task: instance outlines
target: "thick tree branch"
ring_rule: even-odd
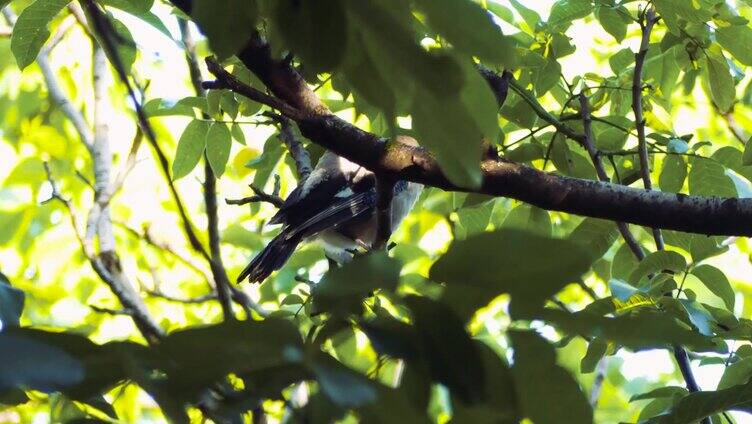
[[[134,289],[131,283],[121,269],[120,262],[114,252],[94,252],[92,246],[86,242],[84,234],[80,224],[69,200],[62,196],[56,182],[53,178],[48,163],[44,163],[48,182],[51,187],[52,193],[49,200],[58,200],[63,204],[69,215],[72,227],[81,247],[82,252],[98,276],[107,284],[126,310],[148,343],[153,344],[157,343],[160,338],[164,336],[164,332],[149,313],[145,305]]]
[[[461,187],[450,182],[442,172],[432,155],[422,149],[394,144],[387,149],[385,140],[368,133],[329,113],[300,77],[289,65],[271,58],[268,46],[259,39],[254,39],[237,55],[284,103],[296,107],[304,107],[305,117],[297,120],[302,133],[314,142],[377,173],[452,191],[474,192],[496,196],[510,197],[546,209],[658,228],[662,228],[695,233],[721,235],[752,235],[752,199],[703,197],[643,190],[606,183],[554,175],[522,165],[502,160],[486,160],[481,163],[483,181],[480,187]]]

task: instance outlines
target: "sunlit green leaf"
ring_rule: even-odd
[[[191,172],[200,159],[206,146],[207,134],[210,126],[208,122],[200,120],[194,120],[189,123],[184,130],[180,138],[173,162],[172,169],[173,179],[179,179]]]
[[[70,0],[37,0],[21,12],[14,26],[11,41],[11,48],[20,69],[24,69],[35,60],[42,47],[51,34],[47,27],[50,22],[62,9],[66,7]]]

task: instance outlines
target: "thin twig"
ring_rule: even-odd
[[[290,119],[272,112],[267,112],[263,114],[279,124],[280,128],[279,138],[283,141],[295,163],[298,176],[299,184],[306,179],[312,171],[312,165],[310,155],[294,128],[293,123]]]
[[[117,310],[109,308],[102,307],[94,305],[89,305],[89,308],[98,313],[102,313],[110,315],[116,316],[120,315],[133,316],[132,311],[125,309]]]
[[[168,295],[158,290],[148,290],[144,292],[150,296],[177,303],[190,304],[198,304],[219,299],[216,294],[212,293],[197,297],[193,298],[182,298]]]
[[[642,36],[640,46],[638,51],[635,55],[635,63],[632,86],[632,107],[634,115],[638,141],[638,149],[640,161],[640,172],[645,190],[652,190],[652,183],[650,175],[650,161],[647,150],[647,146],[645,126],[645,119],[643,115],[642,98],[642,73],[645,61],[649,48],[651,31],[658,19],[652,6],[644,10],[640,25],[642,28]],[[660,228],[651,228],[655,241],[658,250],[663,250],[665,246]]]
[[[108,52],[108,56],[120,80],[125,86],[134,106],[140,127],[157,156],[159,165],[178,210],[185,234],[192,248],[208,259],[209,255],[196,234],[194,227],[188,215],[184,204],[171,178],[169,161],[159,145],[154,131],[150,124],[133,87],[117,52],[116,43],[112,36],[112,25],[108,18],[92,0],[80,0],[92,20],[90,29],[97,34],[103,48]]]
[[[249,184],[249,186],[255,194],[252,196],[245,197],[240,199],[225,199],[225,202],[229,205],[244,205],[249,203],[264,202],[269,203],[280,209],[284,204],[284,200],[279,195],[279,176],[275,174],[275,187],[273,193],[267,193],[253,184]]]
[[[218,79],[215,81],[204,81],[201,86],[206,89],[229,89],[250,99],[277,110],[286,117],[297,121],[305,118],[305,114],[292,106],[277,98],[262,92],[244,83],[228,72],[213,58],[206,58],[207,69]]]
[[[583,144],[588,153],[595,168],[599,180],[608,182],[609,178],[606,172],[599,154],[595,147],[592,129],[592,121],[590,111],[590,106],[587,98],[584,93],[579,93],[580,108],[582,116],[584,132]],[[638,260],[642,260],[645,256],[643,250],[629,229],[628,224],[621,222],[617,222],[617,228],[630,249]]]

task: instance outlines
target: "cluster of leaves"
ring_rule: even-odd
[[[708,262],[729,250],[722,238],[664,232],[669,251],[656,251],[637,263],[612,222],[558,216],[523,204],[512,209],[508,201],[427,190],[414,214],[397,237],[400,243],[390,254],[370,254],[325,274],[319,283],[300,283],[323,257],[314,248],[297,252],[286,266],[260,289],[260,300],[277,308],[270,318],[184,328],[171,333],[153,348],[124,340],[97,345],[82,335],[19,327],[24,297],[4,276],[0,281],[0,404],[20,405],[40,393],[62,393],[67,406],[58,419],[118,420],[110,401],[114,393],[133,383],[150,394],[171,421],[188,422],[194,404],[214,419],[229,419],[270,403],[299,419],[326,423],[352,416],[367,422],[443,420],[448,414],[457,422],[516,422],[525,416],[536,422],[592,422],[595,415],[579,380],[603,358],[615,358],[621,348],[639,350],[680,345],[704,355],[701,364],[726,364],[718,390],[691,394],[681,387],[664,387],[634,396],[631,401],[648,401],[637,419],[650,422],[690,422],[730,410],[750,410],[752,350],[746,345],[731,352],[728,340],[752,341],[752,321],[735,316],[737,296],[724,272]],[[670,118],[677,95],[706,94],[720,117],[752,101],[750,84],[735,94],[751,61],[752,30],[740,11],[719,0],[595,1],[557,0],[546,19],[517,0],[508,8],[497,3],[462,0],[394,1],[194,0],[188,17],[200,27],[213,51],[239,79],[263,91],[264,87],[234,56],[259,27],[280,57],[291,52],[308,81],[321,87],[322,96],[333,112],[355,109],[378,135],[412,134],[434,153],[450,179],[469,188],[480,183],[481,138],[497,143],[505,158],[574,177],[595,179],[594,169],[582,147],[539,120],[533,106],[541,100],[575,131],[583,131],[575,95],[585,91],[592,106],[596,148],[605,156],[613,182],[630,184],[639,177],[637,152],[629,148],[634,124],[629,118],[635,53],[626,48],[609,52],[610,75],[590,73],[564,81],[561,62],[577,51],[566,31],[596,20],[617,43],[636,36],[644,7],[653,6],[662,20],[647,52],[642,89],[654,175],[661,191],[736,198],[750,193],[752,151],[675,132]],[[238,117],[260,117],[264,108],[227,90],[210,90],[206,96],[151,100],[143,106],[149,117],[180,116],[190,118],[178,141],[172,166],[174,180],[188,175],[204,155],[215,174],[241,178],[252,171],[255,185],[265,186],[273,174],[295,168],[274,134],[257,157],[244,147],[233,162],[241,171],[227,172],[234,140],[245,146],[246,136]],[[21,69],[31,65],[68,0],[37,0],[21,12],[9,46]],[[0,242],[26,248],[51,224],[50,209],[3,212]],[[40,138],[20,141],[30,130],[13,121],[7,137],[52,156],[65,157],[67,139],[62,117],[52,112],[45,122],[29,121],[57,137],[58,147]],[[496,98],[475,67],[477,61],[494,69],[513,68],[519,85],[530,90],[511,93],[498,114]],[[608,296],[591,299],[578,313],[552,307],[551,298],[571,295],[570,283],[606,283]],[[100,5],[126,12],[169,35],[149,0],[102,0]],[[36,193],[44,180],[38,156],[18,163],[3,185],[31,187]],[[264,237],[235,221],[224,227],[224,248],[261,249]],[[110,15],[120,43],[119,58],[130,70],[139,60],[129,28]],[[38,99],[38,91],[23,91],[14,113],[1,110],[5,120],[43,115],[43,107],[23,97]],[[577,380],[556,354],[583,339],[587,343]],[[444,224],[451,228],[454,241],[445,252],[420,244],[426,233]],[[313,395],[303,407],[288,401],[302,380]],[[541,322],[562,335],[556,343],[529,329]],[[490,310],[492,320],[511,322],[500,332],[479,324]],[[56,169],[72,174],[74,160],[56,160]],[[497,24],[503,21],[521,31],[504,36]],[[403,128],[396,118],[410,115],[411,128]],[[511,143],[504,134],[527,134]],[[258,222],[259,205],[251,206]]]

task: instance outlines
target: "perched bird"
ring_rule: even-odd
[[[347,262],[352,256],[352,252],[362,247],[369,248],[375,240],[377,231],[377,206],[376,177],[370,170],[328,151],[323,155],[310,175],[293,190],[270,223],[283,225],[282,230],[245,268],[238,276],[237,281],[261,282],[285,264],[300,243],[305,240],[316,239],[324,246],[327,257],[339,263]],[[391,207],[391,217],[392,231],[396,228],[413,207],[424,186],[406,181],[399,181],[394,186]],[[397,142],[413,146],[418,146],[414,139],[407,137],[398,137]]]

